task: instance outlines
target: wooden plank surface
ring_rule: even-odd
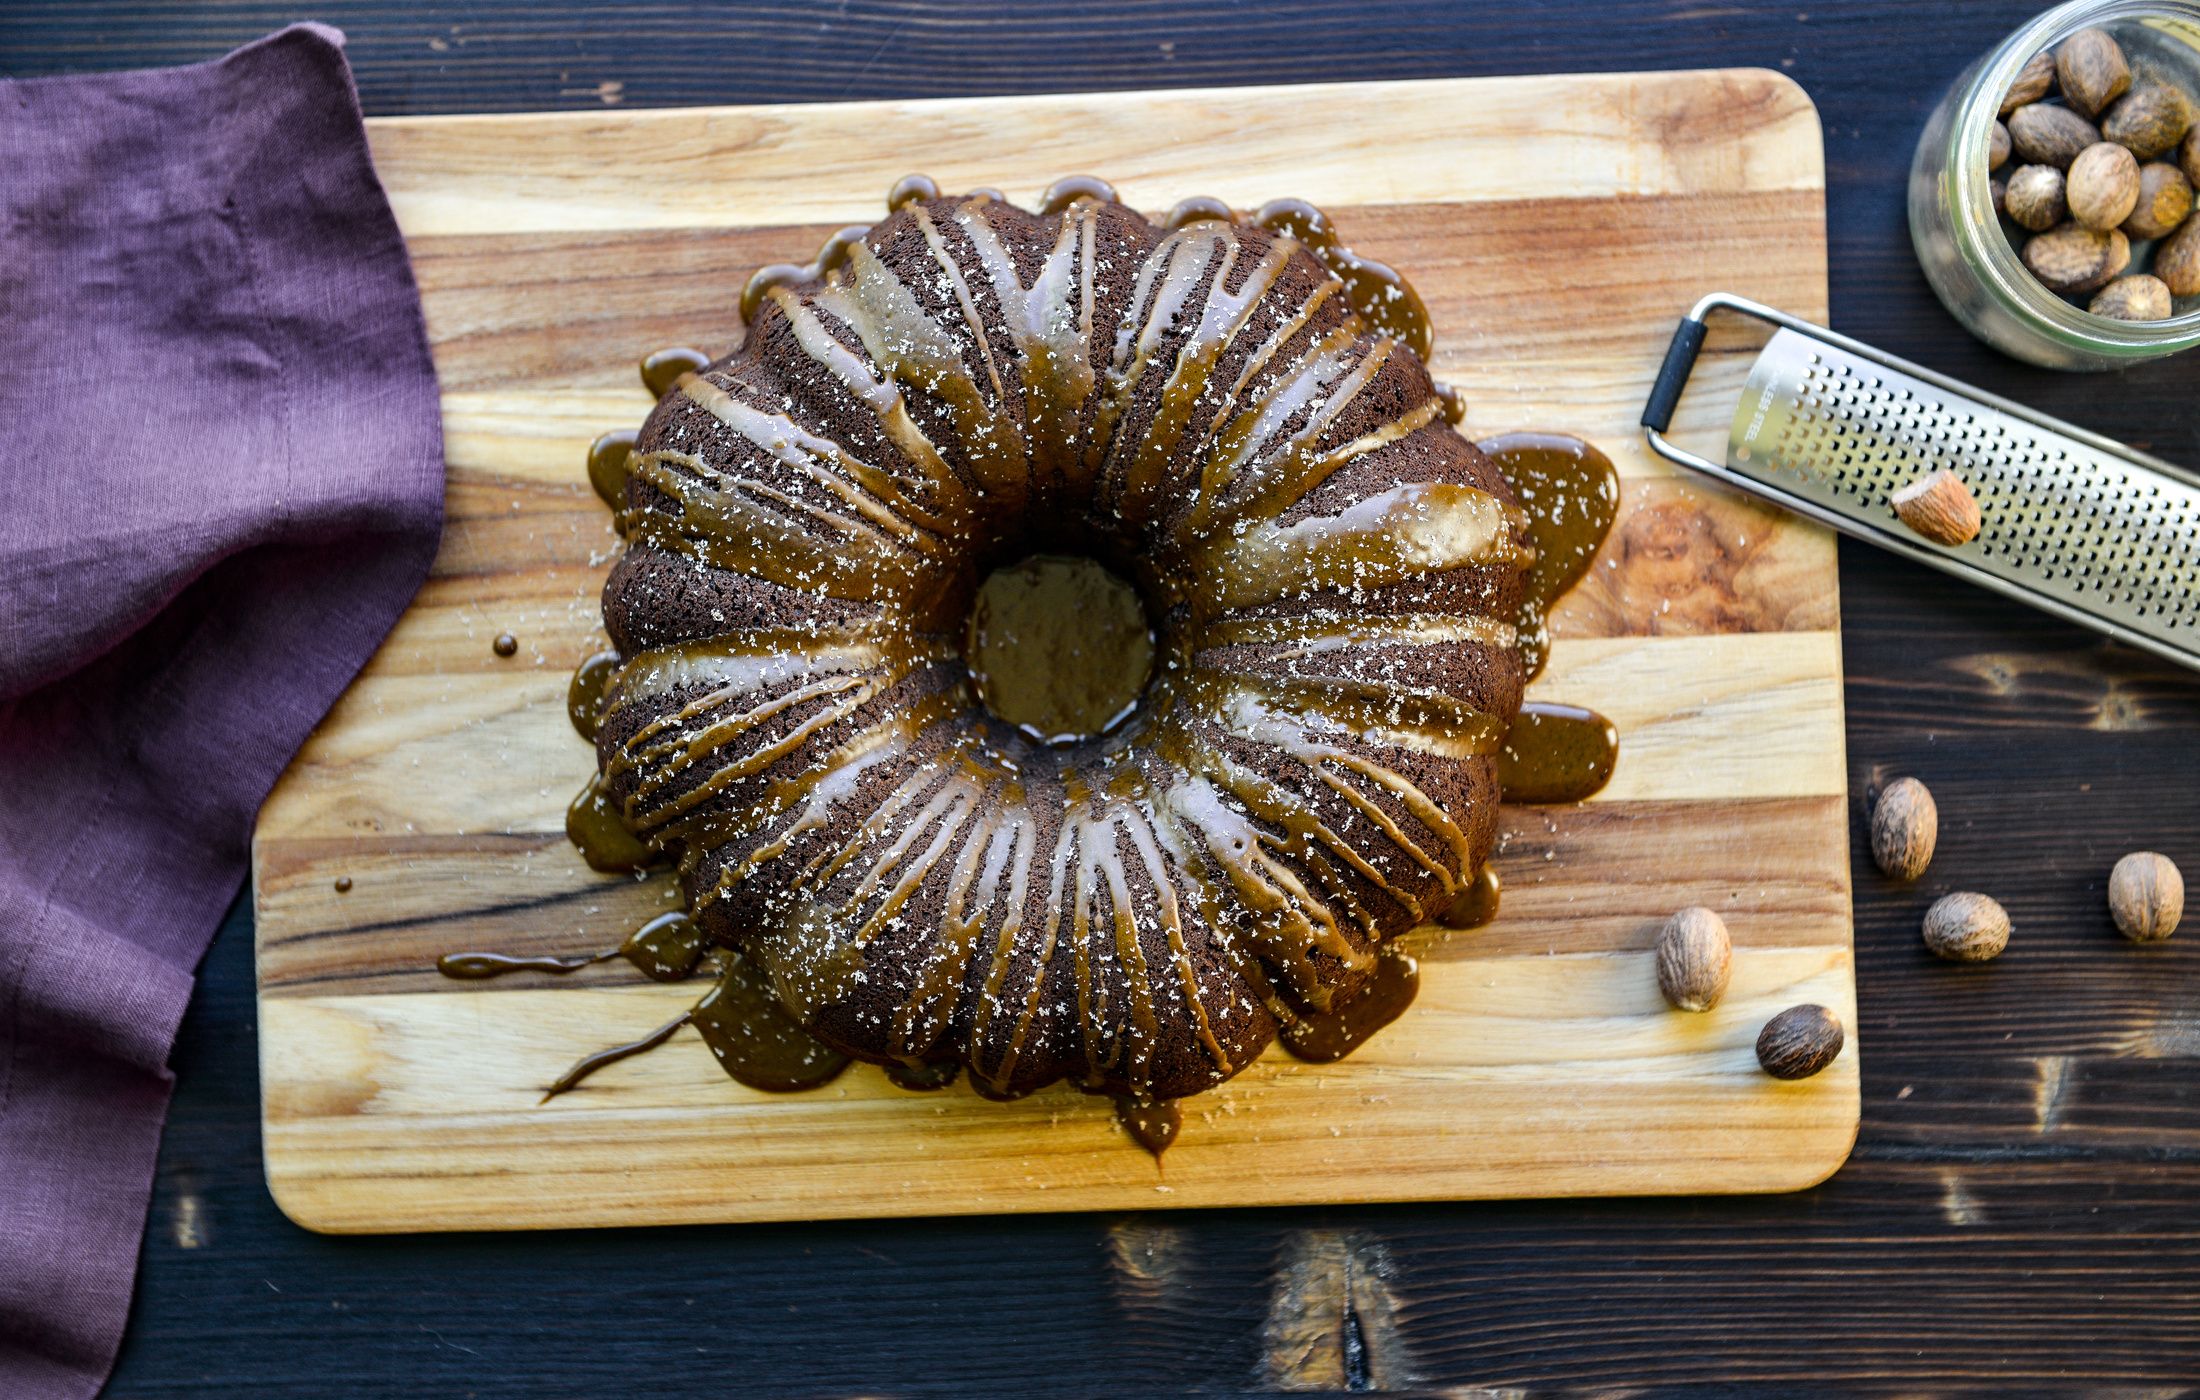
[[[1778,74],[1743,71],[1180,94],[381,123],[377,161],[411,242],[449,403],[450,524],[430,585],[267,802],[255,844],[268,1180],[287,1214],[320,1230],[365,1231],[1396,1199],[1797,1188],[1823,1178],[1847,1153],[1857,1122],[1856,1049],[1816,1081],[1779,1086],[1754,1068],[1755,1030],[1783,1005],[1819,1000],[1854,1027],[1834,553],[1822,534],[1669,476],[1630,427],[1674,315],[1712,284],[1823,314],[1822,196],[1816,113]],[[1622,518],[1590,584],[1558,612],[1552,663],[1533,693],[1602,707],[1625,736],[1614,782],[1583,809],[1510,809],[1498,864],[1515,896],[1495,931],[1416,936],[1432,949],[1420,1001],[1386,1036],[1339,1066],[1303,1065],[1278,1052],[1201,1101],[1163,1169],[1128,1145],[1102,1102],[1059,1087],[1012,1105],[901,1091],[868,1066],[808,1095],[761,1095],[729,1082],[687,1037],[544,1106],[540,1088],[573,1058],[661,1024],[695,994],[598,973],[547,983],[449,984],[428,965],[461,947],[568,952],[605,946],[675,898],[670,882],[594,876],[554,834],[592,759],[562,715],[566,674],[601,642],[594,597],[617,540],[578,472],[587,440],[646,411],[632,361],[660,343],[727,347],[743,269],[805,253],[835,226],[876,212],[882,188],[919,167],[951,186],[995,183],[1028,198],[1060,172],[1097,170],[1147,208],[1209,191],[1243,204],[1288,191],[1324,205],[1360,250],[1409,268],[1441,331],[1435,370],[1466,393],[1470,432],[1549,427],[1590,436],[1623,468]],[[1657,998],[1646,949],[1659,917],[1683,902],[1720,907],[1737,937],[1735,988],[1713,1015],[1678,1017]],[[1729,344],[1706,360],[1702,380],[1730,390],[1747,357]],[[1706,392],[1687,431],[1715,440],[1724,408]],[[505,630],[523,640],[510,660],[487,646]]]
[[[1851,794],[1893,771],[1922,773],[1948,813],[1935,871],[1916,887],[1883,881],[1854,842],[1864,1121],[1855,1155],[1829,1182],[1800,1195],[1487,1202],[1178,1213],[1111,1212],[650,1229],[330,1238],[294,1228],[271,1203],[261,1169],[252,910],[242,899],[214,943],[175,1051],[176,1078],[132,1319],[110,1395],[145,1400],[219,1393],[394,1400],[594,1394],[1036,1394],[1074,1374],[1095,1394],[1232,1394],[1387,1383],[1552,1396],[1640,1393],[2178,1394],[2200,1370],[2200,1244],[2189,1227],[2199,1182],[2200,940],[2129,954],[2106,925],[2099,880],[2120,852],[2144,846],[2200,863],[2200,810],[2189,775],[2200,691],[2186,674],[1869,549],[1843,546],[1840,565]],[[2038,11],[2038,2],[1671,5],[1670,0],[1439,6],[1380,0],[1058,0],[852,0],[825,10],[801,0],[328,0],[315,13],[342,26],[370,115],[667,105],[1738,64],[1779,65],[1809,89],[1826,120],[1833,317],[1844,332],[2185,463],[2200,462],[2189,359],[2166,360],[2106,381],[2019,366],[1972,342],[1923,286],[1902,220],[1903,179],[1925,107],[1974,55]],[[0,68],[14,75],[203,60],[295,13],[265,0],[21,0],[0,8]],[[1987,889],[2008,902],[2020,927],[2010,954],[1989,970],[1940,967],[1919,951],[1917,915],[1950,888]],[[849,1298],[884,1300],[851,1338]]]

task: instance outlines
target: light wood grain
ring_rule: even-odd
[[[1849,1148],[1855,1121],[1823,1110],[1855,1068],[1853,1048],[1822,1078],[1802,1086],[1770,1084],[1755,1066],[1753,1042],[1764,1019],[1795,1001],[1820,1001],[1854,1022],[1845,949],[1760,950],[1739,962],[1728,1000],[1707,1016],[1676,1016],[1659,1001],[1647,955],[1497,957],[1430,980],[1407,1019],[1345,1062],[1317,1067],[1273,1052],[1226,1086],[1187,1105],[1186,1130],[1161,1167],[1125,1144],[1103,1102],[1056,1089],[1007,1106],[907,1093],[867,1066],[801,1099],[732,1086],[692,1038],[606,1071],[583,1089],[535,1110],[545,1061],[593,1035],[639,1036],[685,1007],[686,990],[653,986],[528,991],[495,996],[495,1036],[475,999],[429,993],[268,1001],[262,1033],[299,1050],[266,1105],[283,1126],[286,1171],[271,1179],[286,1212],[326,1229],[471,1227],[493,1202],[498,1225],[520,1227],[816,1216],[820,1198],[845,1203],[839,1214],[961,1214],[1009,1210],[1238,1205],[1251,1199],[1407,1199],[1670,1190],[1670,1179],[1746,1178],[1753,1189],[1787,1189],[1815,1182]],[[513,1114],[528,1114],[527,1150],[514,1152]],[[1379,1187],[1342,1184],[1377,1173]]]
[[[429,585],[265,806],[255,847],[266,1165],[285,1211],[312,1228],[357,1231],[1550,1194],[1789,1189],[1823,1177],[1845,1156],[1857,1119],[1856,1049],[1807,1084],[1775,1085],[1753,1067],[1755,1029],[1782,1005],[1821,1000],[1854,1028],[1837,601],[1828,538],[1671,472],[1641,449],[1633,422],[1675,316],[1714,285],[1823,316],[1825,270],[1817,119],[1798,89],[1773,73],[1731,72],[374,123],[376,156],[414,250],[446,401],[449,529]],[[539,1107],[540,1087],[578,1055],[660,1024],[695,995],[603,967],[557,983],[451,984],[429,970],[435,955],[468,947],[571,952],[604,946],[677,897],[669,880],[594,876],[562,842],[562,807],[592,765],[562,711],[568,669],[602,642],[595,595],[617,542],[578,469],[588,440],[647,411],[632,361],[662,343],[733,344],[737,287],[754,264],[807,254],[829,228],[876,216],[885,186],[911,168],[1027,198],[1060,173],[1093,170],[1149,209],[1201,192],[1247,204],[1292,193],[1326,206],[1356,246],[1408,268],[1439,325],[1438,373],[1466,389],[1471,433],[1539,426],[1589,435],[1621,466],[1623,518],[1589,578],[1554,614],[1559,640],[1536,694],[1598,705],[1621,724],[1623,757],[1612,786],[1581,808],[1506,810],[1499,865],[1509,888],[1504,919],[1484,932],[1419,931],[1425,991],[1405,1019],[1344,1065],[1311,1067],[1274,1054],[1193,1108],[1163,1170],[1124,1141],[1102,1103],[1059,1087],[1012,1106],[897,1090],[867,1066],[811,1095],[760,1096],[726,1080],[691,1035]],[[1737,940],[1735,990],[1709,1017],[1665,1011],[1647,965],[1657,919],[1684,902],[1720,908]],[[1715,339],[1675,433],[1714,451],[1749,347]],[[517,657],[491,655],[500,631],[521,638]]]
[[[849,199],[868,203],[900,176],[920,168],[953,187],[989,183],[1026,200],[1064,173],[1104,172],[1132,204],[1163,208],[1194,192],[1254,206],[1283,188],[1315,190],[1337,206],[1514,198],[1599,199],[1649,193],[1719,193],[1823,188],[1818,116],[1800,89],[1774,73],[1742,71],[1622,75],[1484,79],[1473,103],[1461,104],[1452,80],[929,101],[389,120],[372,125],[372,151],[408,234],[789,224],[845,219]]]

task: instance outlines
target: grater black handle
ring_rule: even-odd
[[[1707,331],[1705,321],[1688,317],[1681,320],[1677,326],[1639,421],[1646,428],[1659,433],[1668,431],[1675,408],[1690,376]]]

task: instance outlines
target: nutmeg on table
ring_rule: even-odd
[[[1984,962],[1999,956],[2007,946],[2013,926],[2004,906],[1990,897],[1976,892],[1959,892],[1942,897],[1927,910],[1922,923],[1922,935],[1930,951],[1944,960],[1962,962]]]
[[[1805,1004],[1788,1008],[1774,1016],[1763,1026],[1756,1043],[1756,1054],[1764,1071],[1776,1079],[1793,1080],[1808,1078],[1821,1072],[1837,1059],[1846,1039],[1839,1017],[1823,1005]]]
[[[2166,939],[2173,933],[2181,919],[2185,890],[2179,868],[2165,856],[2152,852],[2132,852],[2118,861],[2112,872],[2107,892],[2112,916],[2120,932],[2133,942],[2154,942]]]
[[[1682,1011],[1703,1012],[1715,1006],[1725,993],[1731,977],[1731,939],[1723,919],[1708,908],[1693,906],[1677,911],[1663,925],[1657,942],[1656,971],[1661,991],[1669,1003]]]
[[[1885,787],[1874,804],[1870,824],[1870,844],[1875,862],[1883,873],[1897,880],[1915,880],[1924,873],[1933,858],[1937,843],[1938,818],[1937,805],[1928,787],[1915,777],[1903,777]]]

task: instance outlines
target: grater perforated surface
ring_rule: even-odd
[[[2166,465],[2047,428],[1823,341],[1783,327],[1767,343],[1751,370],[1731,427],[1726,466],[1735,474],[1790,493],[1880,533],[1906,535],[1889,502],[1896,489],[1939,468],[1952,470],[1970,486],[1982,509],[1982,533],[1968,545],[1936,550],[2006,582],[2185,653],[2200,651],[2200,489]]]

